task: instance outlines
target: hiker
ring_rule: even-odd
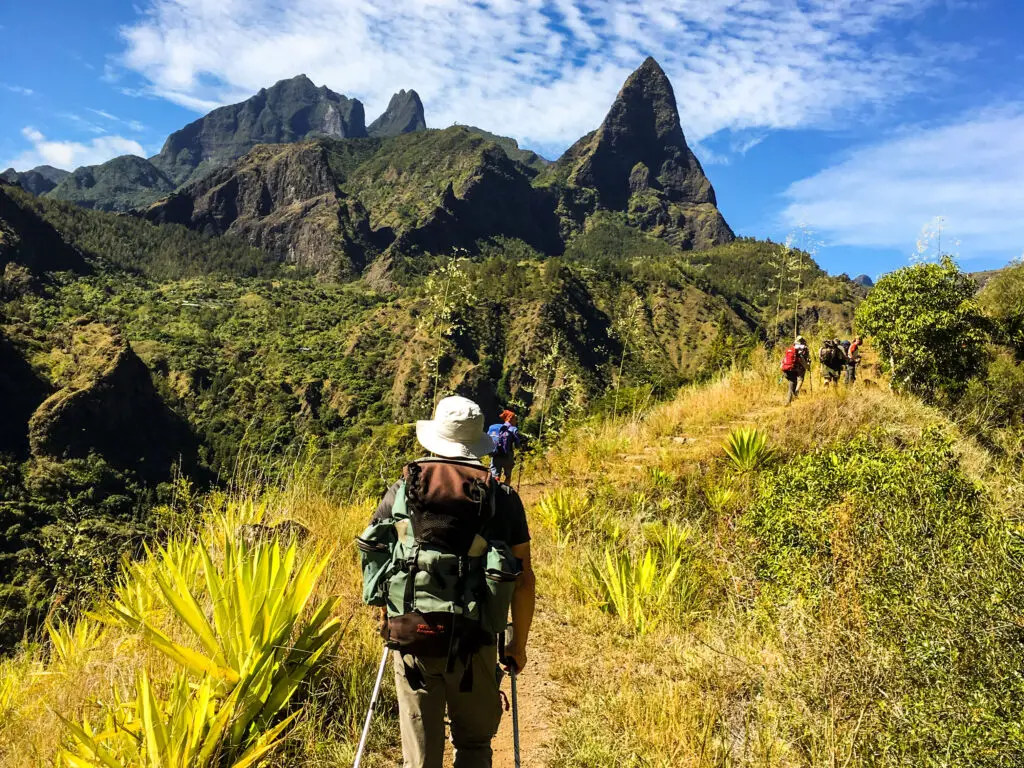
[[[838,387],[840,376],[846,361],[845,354],[838,338],[834,339],[826,339],[819,351],[819,362],[821,363],[825,389],[833,382]]]
[[[506,409],[499,416],[499,423],[491,425],[488,429],[488,434],[491,438],[493,443],[493,449],[490,454],[491,459],[490,472],[493,477],[501,482],[504,475],[504,484],[511,485],[515,462],[515,448],[521,444],[522,439],[517,427],[517,416],[513,411]]]
[[[863,341],[862,336],[856,336],[850,346],[847,355],[845,384],[850,387],[856,380],[856,369],[861,359],[860,351]]]
[[[489,768],[492,763],[491,739],[496,735],[502,712],[498,681],[496,635],[504,630],[510,608],[513,630],[505,649],[504,670],[521,672],[527,664],[526,646],[535,607],[535,579],[531,565],[530,538],[524,506],[513,488],[495,482],[479,459],[493,450],[479,405],[463,397],[447,397],[437,404],[433,419],[416,422],[417,441],[433,456],[416,460],[403,468],[403,478],[390,487],[377,509],[370,526],[357,542],[363,552],[364,602],[382,607],[382,633],[392,654],[398,703],[404,768],[442,768],[447,709],[457,768]]]
[[[797,395],[800,383],[806,371],[804,361],[797,348],[802,337],[798,337],[797,343],[788,347],[784,353],[781,369],[788,382],[788,389],[786,403],[787,407]]]
[[[798,356],[802,360],[803,364],[802,369],[798,375],[795,390],[795,395],[799,395],[805,379],[806,374],[810,371],[811,361],[810,351],[805,338],[801,335],[798,335],[794,346]]]

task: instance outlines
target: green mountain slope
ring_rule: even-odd
[[[41,195],[53,189],[68,175],[67,171],[47,165],[43,165],[23,172],[18,172],[14,168],[10,168],[0,174],[0,180],[6,181],[11,184],[16,184],[35,195]]]
[[[162,198],[174,188],[174,184],[155,166],[146,159],[132,155],[125,155],[99,165],[82,167],[69,174],[47,194],[51,197],[74,203],[83,207],[109,211],[127,211],[139,205],[144,205]]]

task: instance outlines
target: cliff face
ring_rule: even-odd
[[[648,58],[627,80],[600,127],[580,140],[559,159],[549,175],[570,189],[593,191],[595,205],[611,210],[627,212],[631,223],[684,249],[702,249],[732,241],[734,235],[717,208],[715,193],[699,162],[687,145],[682,129],[672,86],[664,72],[653,58]],[[585,206],[576,216],[588,213]]]
[[[151,160],[163,172],[178,186],[210,169],[233,162],[258,145],[297,142],[315,136],[339,138],[367,136],[363,103],[336,93],[325,87],[317,87],[304,74],[291,79],[283,80],[243,102],[217,109],[168,137],[160,153]]]
[[[177,223],[211,234],[234,234],[284,261],[333,277],[351,277],[362,269],[373,243],[367,214],[357,200],[347,199],[339,190],[324,146],[316,142],[294,145],[260,146],[233,166],[215,171],[150,208],[144,216],[155,223]]]
[[[66,352],[74,364],[74,372],[61,388],[40,404],[28,422],[28,439],[32,456],[59,459],[85,458],[91,451],[99,454],[113,466],[134,470],[147,480],[156,481],[168,478],[174,465],[180,461],[186,468],[195,464],[197,444],[186,423],[170,411],[155,390],[148,370],[118,331],[100,323],[90,323],[73,328]]]

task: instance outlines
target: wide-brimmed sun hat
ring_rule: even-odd
[[[484,419],[481,409],[475,402],[460,396],[451,396],[443,399],[436,404],[433,420],[419,420],[416,424],[416,436],[420,444],[430,452],[446,458],[460,458],[477,459],[492,452],[494,448],[493,440],[484,432]]]

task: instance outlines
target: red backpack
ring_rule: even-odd
[[[795,346],[790,346],[785,351],[781,369],[784,372],[791,372],[797,370],[799,365],[799,358]]]

